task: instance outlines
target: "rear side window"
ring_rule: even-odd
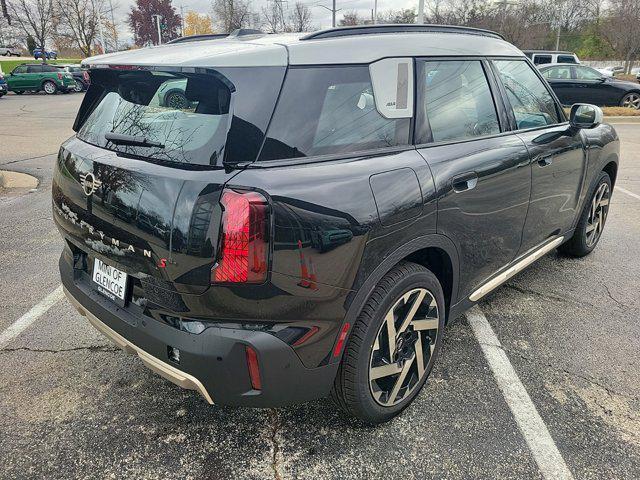
[[[42,73],[43,69],[43,67],[42,66],[34,65],[30,65],[26,68],[28,68],[28,73]]]
[[[176,73],[167,71],[127,70],[97,70],[92,72],[92,83],[76,119],[77,137],[88,143],[142,159],[193,165],[219,166],[224,162],[254,162],[264,138],[264,132],[274,106],[284,73],[284,67],[238,67],[215,70],[202,68],[200,73]]]
[[[557,63],[570,63],[574,64],[578,63],[573,55],[558,55],[557,59]]]
[[[410,119],[387,119],[377,111],[368,66],[350,66],[346,67],[325,67],[291,68],[288,74],[259,160],[271,160],[363,151],[408,144]]]
[[[12,73],[17,74],[22,74],[27,73],[27,66],[17,66],[12,72]]]
[[[426,118],[426,122],[421,119],[420,124],[428,122],[424,129],[420,125],[419,130],[425,132],[416,139],[416,143],[422,143],[459,140],[499,133],[500,129],[494,102],[482,65],[480,61],[419,61],[419,80],[420,96],[419,115]]]
[[[548,64],[552,63],[552,56],[550,55],[535,55],[533,59],[534,64],[539,65],[544,64]]]
[[[540,78],[535,73],[527,62],[520,60],[495,60],[494,62],[501,80],[506,90],[508,99],[513,111],[518,129],[532,128],[559,123],[559,119],[555,101]]]

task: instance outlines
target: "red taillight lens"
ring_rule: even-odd
[[[88,82],[89,80],[89,75],[87,71],[83,71],[83,78],[85,82]]]
[[[63,79],[63,75],[61,73],[57,73],[57,76],[59,80],[62,80]]]
[[[259,367],[257,355],[256,351],[250,346],[245,346],[246,355],[246,359],[250,377],[252,388],[255,390],[261,390],[261,383]]]
[[[262,283],[266,280],[269,242],[268,237],[268,203],[264,196],[257,192],[249,191],[224,190],[221,199],[221,203],[223,208],[220,251],[217,264],[212,268],[212,283]]]

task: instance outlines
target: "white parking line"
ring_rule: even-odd
[[[548,480],[567,480],[573,477],[556,446],[545,424],[515,371],[487,319],[479,307],[475,306],[465,314],[468,320],[499,387],[534,458],[544,478]]]
[[[64,297],[62,285],[60,285],[42,300],[12,324],[4,331],[0,333],[0,349],[7,345],[11,341],[15,338],[27,328],[36,320],[45,313],[60,300]]]
[[[615,189],[620,191],[639,200],[640,200],[640,195],[636,194],[625,189],[621,187],[617,186],[616,185]]]

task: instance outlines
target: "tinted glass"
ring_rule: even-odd
[[[31,65],[27,67],[27,72],[30,73],[41,73],[43,70],[43,66]]]
[[[509,101],[514,113],[518,129],[530,128],[554,124],[559,122],[555,101],[540,78],[535,73],[527,62],[519,60],[498,60],[493,62],[496,66],[501,80],[505,87]]]
[[[600,80],[603,76],[601,73],[591,68],[587,67],[577,66],[579,67],[574,67],[576,74],[576,78],[580,80]]]
[[[551,55],[535,55],[533,60],[534,64],[538,65],[543,64],[547,64],[552,63],[552,59]]]
[[[42,67],[42,71],[45,72],[59,72],[61,73],[65,70],[51,65],[43,65]]]
[[[558,55],[557,59],[557,63],[570,63],[575,64],[577,63],[575,57],[571,55]]]
[[[17,74],[27,73],[27,66],[17,66],[12,72],[12,73]]]
[[[350,66],[346,67],[324,67],[294,68],[289,71],[259,160],[271,160],[361,151],[407,144],[409,137],[409,119],[385,119],[376,109],[368,66]]]
[[[557,66],[559,67],[554,67],[546,69],[542,73],[545,78],[553,79],[566,80],[571,79],[571,67],[565,66]]]
[[[274,107],[285,70],[280,67],[239,67],[214,70],[202,68],[203,73],[176,73],[152,71],[93,70],[92,83],[85,97],[74,126],[80,139],[92,144],[145,159],[212,166],[218,166],[225,162],[253,162],[264,139],[264,132]],[[127,145],[105,139],[107,132],[147,139],[147,145]]]
[[[421,95],[423,112],[429,124],[430,138],[417,139],[418,143],[456,140],[499,133],[500,131],[497,114],[484,70],[480,61],[421,61],[419,86],[422,90]]]

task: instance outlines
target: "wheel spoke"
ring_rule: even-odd
[[[398,374],[402,371],[402,367],[397,364],[399,363],[393,363],[375,367],[370,368],[370,379],[374,380],[385,377]]]
[[[438,317],[433,319],[414,320],[411,324],[415,330],[420,331],[437,329],[439,325],[439,321]]]
[[[389,397],[389,402],[394,403],[408,373],[415,359],[415,356],[406,361]]]
[[[420,290],[410,309],[402,323],[400,328],[396,334],[397,335],[404,332],[406,330],[413,319],[418,309],[421,305],[427,292],[426,290]],[[414,292],[408,292],[404,298],[406,303]]]
[[[393,308],[386,314],[385,320],[387,331],[388,338],[389,360],[393,361],[395,353],[396,345],[396,335],[395,320],[394,309]]]
[[[594,223],[589,223],[586,227],[586,233],[588,234],[592,232],[596,228],[596,224]]]
[[[423,350],[422,347],[422,335],[419,331],[418,338],[415,344],[415,356],[417,364],[418,380],[422,378],[425,370]]]

